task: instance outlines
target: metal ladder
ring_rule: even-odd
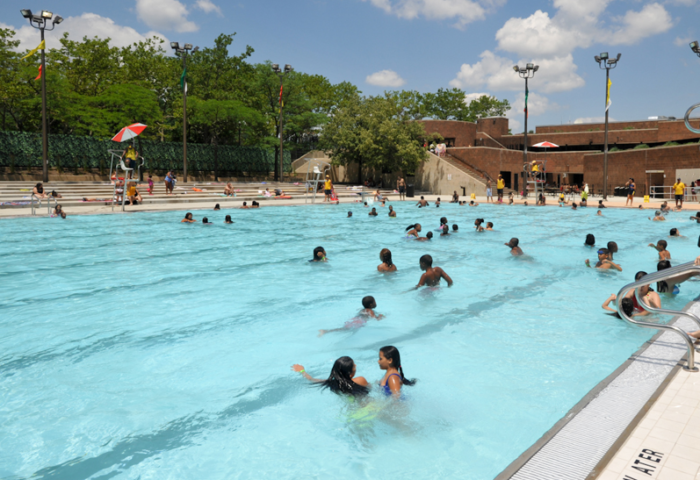
[[[700,318],[692,313],[681,311],[677,311],[660,308],[656,308],[646,305],[639,296],[639,287],[648,285],[690,272],[698,272],[700,275],[700,266],[695,266],[693,262],[689,262],[684,264],[657,272],[646,275],[639,280],[624,286],[619,292],[617,296],[617,309],[620,317],[629,323],[645,328],[651,328],[659,330],[668,330],[673,331],[680,335],[686,343],[688,350],[688,358],[687,365],[682,368],[690,372],[698,372],[698,367],[695,366],[695,355],[696,349],[694,345],[694,339],[679,327],[635,320],[627,315],[623,310],[621,301],[630,291],[634,289],[638,305],[650,312],[686,317],[694,321],[700,330]],[[700,347],[696,350],[700,353]]]
[[[544,187],[545,181],[544,176],[544,172],[546,172],[546,159],[542,161],[537,161],[540,165],[539,171],[536,173],[543,174],[542,182],[538,182],[536,177],[532,174],[531,167],[531,163],[524,163],[523,167],[525,183],[526,188],[523,189],[525,194],[522,198],[527,199],[527,194],[529,194],[529,188],[526,186],[533,185],[533,190],[535,195],[535,199],[536,205],[539,201],[539,197],[540,193],[544,194]]]
[[[54,202],[54,209],[57,204],[57,200],[54,196],[49,195],[44,199],[38,197],[32,192],[31,199],[31,214],[36,216],[36,208],[35,203],[38,202],[38,208],[41,208],[42,201],[46,199],[47,205],[47,215],[51,215],[51,200],[55,201]]]
[[[124,181],[121,206],[122,211],[125,211],[125,201],[129,183],[135,183],[137,187],[140,183],[139,179],[140,177],[140,169],[145,163],[145,159],[140,155],[141,163],[137,165],[137,169],[130,169],[126,167],[122,159],[118,159],[114,168],[115,175],[112,202],[112,211],[114,211],[114,206],[116,202],[116,192],[119,181],[119,176],[118,171],[121,170],[124,172]],[[110,150],[114,161],[116,151]],[[130,171],[132,174],[132,178],[130,179],[126,176]],[[110,180],[111,178],[111,172],[112,166],[110,166]],[[137,178],[133,178],[135,174]]]
[[[307,163],[307,170],[305,180],[305,189],[307,190],[305,193],[305,203],[308,203],[309,195],[308,197],[309,188],[313,188],[313,194],[311,198],[313,204],[315,202],[319,184],[325,181],[325,175],[330,173],[331,165],[325,161],[317,159],[310,159]]]

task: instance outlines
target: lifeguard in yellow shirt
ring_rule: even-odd
[[[684,195],[684,191],[686,186],[679,177],[673,187],[675,191],[675,195],[676,207],[680,209],[682,207]],[[680,206],[679,204],[680,201]]]

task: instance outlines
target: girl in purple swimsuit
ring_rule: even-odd
[[[387,371],[379,383],[383,392],[388,396],[392,395],[397,398],[401,396],[401,390],[402,386],[414,386],[416,379],[408,380],[404,375],[401,364],[400,354],[397,348],[393,346],[384,346],[379,351],[379,358],[378,362],[380,369]]]

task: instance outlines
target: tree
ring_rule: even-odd
[[[474,122],[479,118],[494,116],[503,116],[511,108],[508,100],[499,100],[495,97],[485,95],[467,104],[465,100],[466,96],[465,92],[459,89],[455,88],[448,90],[440,88],[436,93],[429,93],[422,95],[422,104],[421,113],[425,114],[424,118],[428,117],[443,120],[456,120]]]
[[[382,96],[362,98],[358,96],[337,109],[328,123],[324,126],[321,137],[321,147],[326,150],[335,163],[346,165],[353,163],[359,163],[361,183],[363,166],[383,171],[399,171],[413,173],[419,165],[428,158],[428,154],[422,146],[422,142],[426,134],[422,123],[413,120],[410,110],[400,96],[390,92]]]

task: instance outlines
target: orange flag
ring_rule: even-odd
[[[39,68],[39,72],[38,76],[33,80],[39,80],[41,78],[42,74],[42,67],[40,64]]]

